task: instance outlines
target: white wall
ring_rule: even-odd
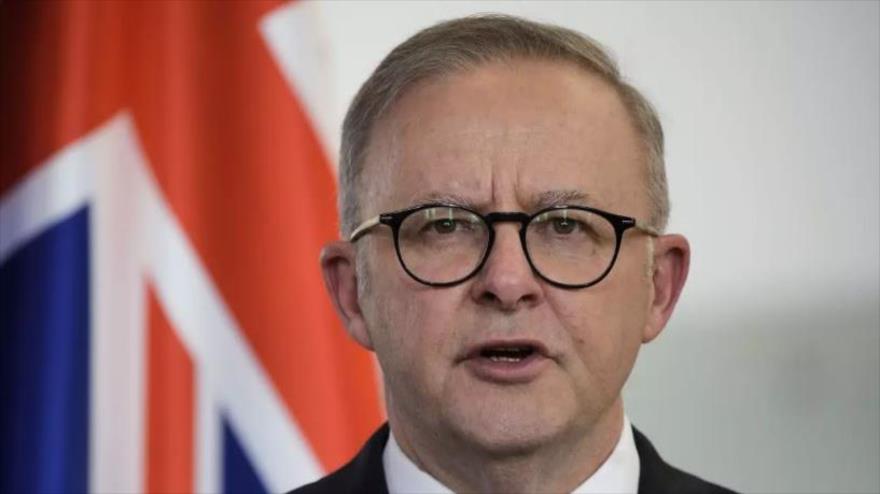
[[[443,19],[479,12],[505,12],[575,28],[605,43],[617,57],[623,72],[656,103],[667,131],[668,169],[673,206],[670,229],[688,235],[694,252],[690,279],[678,311],[662,337],[644,350],[626,392],[629,414],[671,462],[739,490],[766,492],[880,492],[880,187],[880,2],[665,3],[337,2],[320,3],[321,20],[331,47],[338,123],[357,88],[390,49],[417,30]]]

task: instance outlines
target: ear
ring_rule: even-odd
[[[325,285],[335,309],[350,336],[358,343],[365,348],[372,351],[373,347],[359,303],[356,266],[356,255],[354,247],[350,242],[340,240],[326,244],[321,251],[320,260]]]
[[[687,239],[680,235],[674,234],[660,236],[654,240],[654,261],[652,278],[653,292],[653,298],[649,311],[649,317],[642,336],[643,343],[650,342],[659,335],[669,320],[684,286],[688,274],[690,258],[690,248]]]

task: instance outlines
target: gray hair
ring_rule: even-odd
[[[420,81],[498,61],[509,61],[517,58],[555,60],[573,63],[602,79],[617,91],[643,141],[647,170],[646,185],[652,211],[649,224],[661,232],[665,227],[669,212],[669,204],[664,159],[664,142],[662,126],[652,105],[639,91],[624,81],[613,59],[598,42],[573,30],[553,25],[539,23],[508,15],[484,14],[446,21],[418,32],[391,51],[362,86],[351,103],[343,123],[340,156],[340,193],[339,200],[342,233],[345,239],[362,219],[359,190],[362,172],[372,131],[376,123],[403,94],[405,90]]]

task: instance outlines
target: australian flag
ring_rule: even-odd
[[[0,2],[0,442],[0,492],[282,492],[314,479],[348,459],[381,420],[374,363],[345,336],[324,293],[318,263],[320,246],[337,235],[332,136],[324,103],[326,54],[313,4],[269,2],[70,2]]]

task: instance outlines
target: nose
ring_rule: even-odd
[[[507,313],[539,303],[542,296],[541,286],[528,261],[519,236],[518,225],[508,223],[495,225],[495,237],[491,252],[484,265],[471,286],[471,296],[480,304],[494,307]]]

